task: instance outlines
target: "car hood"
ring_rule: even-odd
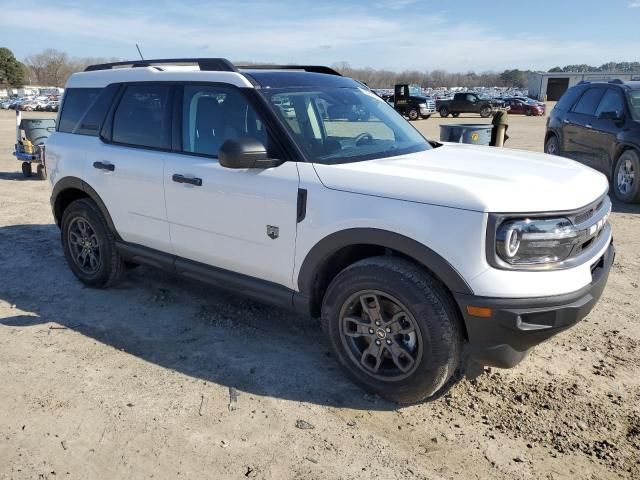
[[[587,205],[606,193],[608,189],[608,182],[605,176],[590,168],[566,158],[525,151],[490,147],[482,147],[451,143],[444,143],[440,147],[426,151],[388,158],[335,165],[313,164],[322,183],[328,188],[355,193],[485,212],[517,213],[559,211],[576,209]]]

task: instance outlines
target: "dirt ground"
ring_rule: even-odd
[[[84,288],[72,275],[61,252],[58,228],[52,223],[47,182],[22,178],[17,161],[11,155],[14,132],[14,112],[0,110],[0,479],[112,479],[116,478],[307,479],[581,479],[640,478],[640,206],[615,205],[612,220],[618,255],[603,297],[590,316],[574,328],[538,347],[525,362],[511,370],[488,369],[475,381],[462,380],[439,399],[404,409],[365,394],[342,376],[322,336],[318,323],[144,266],[133,271],[119,287],[104,291]],[[545,118],[511,117],[509,147],[541,150]],[[430,118],[415,125],[432,138],[438,138],[438,125],[447,122],[486,122],[475,116],[463,119]]]

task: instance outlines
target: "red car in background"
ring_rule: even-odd
[[[546,108],[544,104],[533,100],[527,100],[519,98],[512,98],[505,100],[506,105],[510,106],[509,114],[521,114],[529,116],[534,116],[545,115]]]

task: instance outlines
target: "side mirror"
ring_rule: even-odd
[[[606,112],[602,112],[598,115],[598,119],[606,120],[610,120],[617,121],[622,120],[622,115],[620,112],[616,111],[604,111]]]
[[[221,166],[234,169],[256,168],[261,169],[275,167],[283,162],[276,159],[269,159],[267,153],[265,146],[259,141],[251,137],[242,137],[235,139],[231,139],[224,142],[220,148],[218,155],[218,159]]]

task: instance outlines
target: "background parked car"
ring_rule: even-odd
[[[640,202],[640,81],[624,82],[616,79],[605,83],[582,82],[568,90],[560,99],[548,117],[545,141],[545,153],[561,155],[574,159],[604,173],[610,180],[614,194],[620,200],[626,202]]]
[[[509,114],[518,114],[530,116],[536,116],[545,114],[546,107],[538,102],[526,101],[520,98],[511,98],[505,100],[505,104],[510,107]]]

